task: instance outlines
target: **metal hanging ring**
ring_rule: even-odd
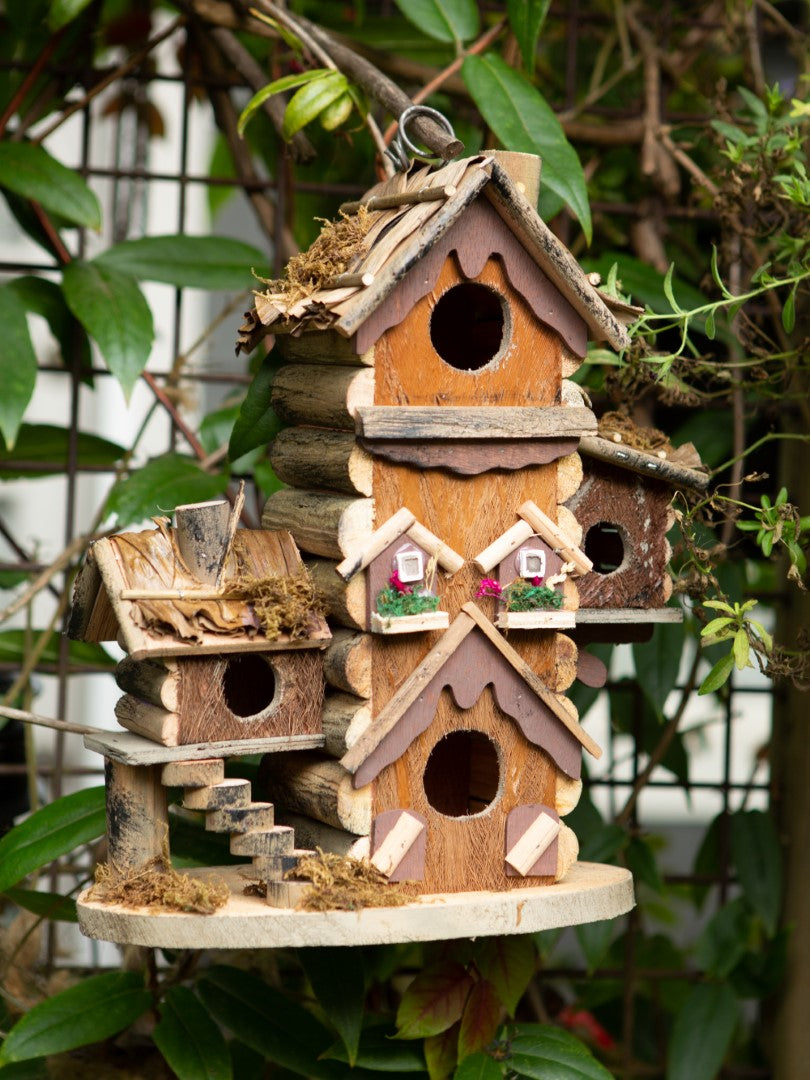
[[[406,130],[407,124],[418,117],[423,116],[431,118],[446,131],[451,138],[455,137],[454,129],[447,118],[437,110],[423,105],[413,105],[405,109],[399,117],[397,134],[386,151],[387,155],[399,171],[407,171],[411,163],[411,157],[422,160],[429,160],[438,156],[427,152],[414,144],[408,137]]]

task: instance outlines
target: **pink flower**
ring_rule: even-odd
[[[490,578],[483,578],[476,593],[476,598],[480,598],[486,596],[492,596],[497,598],[501,597],[503,591],[498,581]]]
[[[543,581],[543,577],[539,576],[536,576],[531,579],[532,586],[538,587],[542,585]]]
[[[401,594],[405,595],[412,594],[412,587],[406,584],[401,581],[397,570],[395,570],[389,579],[389,585]]]

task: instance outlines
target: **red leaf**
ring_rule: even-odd
[[[506,1008],[510,1016],[513,1016],[518,1003],[534,973],[536,961],[536,949],[530,936],[515,935],[513,936],[486,938],[481,942],[475,953],[475,962],[480,974],[493,985],[501,1001]]]
[[[407,988],[400,1004],[396,1021],[398,1038],[413,1038],[428,1037],[445,1031],[460,1019],[472,984],[472,978],[463,966],[457,963],[445,963],[429,969],[417,976]]]
[[[458,1056],[460,1061],[471,1054],[485,1049],[494,1039],[502,1014],[502,1006],[494,987],[487,979],[481,979],[474,986],[468,997],[463,1013],[458,1043]]]
[[[424,1053],[430,1080],[445,1080],[454,1072],[458,1058],[458,1042],[460,1023],[458,1022],[442,1033],[425,1039],[424,1046]]]

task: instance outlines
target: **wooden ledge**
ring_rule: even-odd
[[[458,406],[358,406],[355,416],[356,433],[360,436],[371,439],[421,440],[426,439],[533,439],[575,437],[593,434],[597,428],[594,414],[588,408],[572,406],[527,407],[509,406],[462,407]]]
[[[628,912],[634,905],[632,875],[625,868],[589,863],[574,863],[563,881],[554,885],[521,888],[500,892],[474,892],[425,896],[399,908],[370,908],[359,911],[304,912],[270,907],[262,899],[241,894],[246,881],[239,872],[250,874],[251,867],[194,868],[190,874],[204,877],[214,872],[225,879],[233,891],[229,902],[213,915],[150,912],[147,908],[131,909],[87,901],[85,892],[77,901],[80,929],[85,936],[125,944],[178,949],[228,949],[381,944],[528,933],[614,918]]]
[[[449,614],[445,611],[433,611],[414,615],[397,617],[381,615],[376,612],[371,613],[371,631],[378,634],[391,635],[446,629],[449,627]]]
[[[564,629],[573,628],[576,624],[576,612],[571,610],[556,609],[521,612],[502,611],[496,616],[495,624],[501,629],[539,629],[543,628]]]
[[[300,735],[200,743],[168,747],[132,733],[113,731],[99,731],[99,734],[85,735],[84,744],[87,749],[103,754],[107,758],[127,764],[139,766],[215,758],[227,758],[293,750],[322,748],[325,741],[324,735]]]
[[[580,608],[574,613],[576,617],[576,625],[612,624],[616,625],[639,624],[679,623],[683,621],[683,609],[672,607],[650,609],[606,608]]]

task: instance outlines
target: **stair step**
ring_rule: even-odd
[[[218,832],[233,833],[242,833],[260,831],[274,828],[275,824],[274,813],[274,804],[267,802],[251,802],[245,807],[231,807],[207,812],[205,826],[207,830]]]
[[[294,829],[287,826],[276,826],[269,831],[237,833],[230,836],[230,850],[233,855],[256,856],[266,856],[271,857],[291,854],[294,847]]]
[[[266,882],[282,880],[286,872],[296,870],[300,859],[304,856],[313,855],[313,851],[302,849],[294,849],[287,854],[272,856],[259,855],[253,858],[253,869],[256,875]]]
[[[219,810],[231,807],[245,807],[249,805],[251,800],[251,786],[250,781],[242,779],[227,779],[213,785],[184,792],[183,803],[185,808],[197,810]]]
[[[198,788],[216,785],[224,780],[224,760],[217,758],[207,759],[169,762],[164,765],[161,774],[161,783],[168,787]]]
[[[281,881],[267,881],[266,903],[271,906],[281,908],[295,908],[304,895],[312,886],[310,882]]]

